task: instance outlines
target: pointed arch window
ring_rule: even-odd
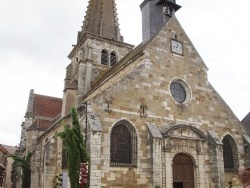
[[[110,151],[111,157],[111,166],[136,166],[137,162],[137,137],[135,129],[132,124],[125,120],[119,121],[121,122],[116,123],[111,132],[111,145],[110,143],[111,149],[111,153]]]
[[[101,53],[101,64],[104,65],[108,65],[109,58],[108,57],[108,51],[104,49],[103,49]]]
[[[226,169],[234,169],[238,168],[238,162],[237,149],[236,144],[233,139],[230,135],[228,135],[224,137],[222,141],[223,145],[223,151],[224,167]]]
[[[114,52],[111,52],[110,57],[110,66],[112,66],[116,64],[117,62],[117,57],[116,52],[112,51]]]

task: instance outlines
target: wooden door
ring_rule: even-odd
[[[192,160],[188,155],[181,153],[175,156],[173,160],[173,187],[176,188],[195,188],[194,183],[194,164]]]

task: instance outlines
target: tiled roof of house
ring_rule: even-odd
[[[0,145],[0,151],[4,153],[8,152],[7,151],[1,143]]]
[[[14,154],[17,149],[18,148],[13,146],[1,145],[7,150],[8,154]]]
[[[34,94],[33,111],[35,117],[44,117],[55,118],[61,113],[62,105],[62,99],[60,98],[58,98],[47,96],[36,94]]]

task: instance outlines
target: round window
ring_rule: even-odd
[[[180,80],[174,80],[170,85],[170,90],[171,94],[175,101],[182,104],[183,103],[185,103],[189,101],[191,97],[191,93],[189,88],[187,84],[184,81]]]

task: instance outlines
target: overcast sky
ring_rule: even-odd
[[[10,145],[17,145],[19,142],[21,128],[20,126],[24,118],[30,89],[34,89],[35,93],[58,97],[63,97],[63,82],[65,74],[65,68],[69,63],[67,56],[76,42],[77,33],[81,28],[88,0],[0,0],[0,83],[1,87],[0,94],[0,143]],[[208,1],[194,0],[177,0],[177,3],[183,7],[175,14],[208,67],[209,68],[208,77],[211,83],[235,113],[240,120],[249,112],[250,90],[249,68],[250,58],[250,13],[249,9],[250,5],[250,0],[212,0]],[[126,42],[136,45],[141,42],[141,12],[139,6],[142,0],[116,0],[119,20],[121,32]]]

